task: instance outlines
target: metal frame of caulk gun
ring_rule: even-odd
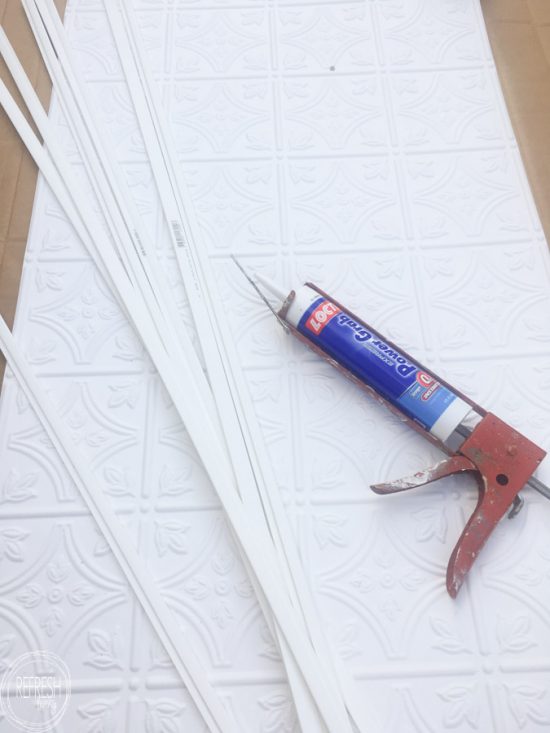
[[[408,417],[371,387],[329,356],[321,349],[303,335],[291,324],[284,318],[295,296],[295,291],[291,291],[283,303],[279,311],[275,314],[282,324],[287,329],[300,341],[324,360],[328,362],[345,376],[355,383],[370,396],[388,409],[401,420],[448,455],[454,455],[455,450],[428,431],[422,426]],[[305,285],[309,287],[347,313],[356,321],[416,365],[431,377],[467,403],[481,420],[489,413],[473,400],[436,374],[401,347],[389,340],[388,338],[325,292],[314,283],[306,282]],[[533,476],[525,483],[550,500],[550,488]],[[461,422],[455,429],[448,441],[452,441],[454,435],[459,436],[462,440],[467,439],[472,435],[473,429]],[[509,514],[511,519],[521,508],[523,502],[520,498],[514,505]]]

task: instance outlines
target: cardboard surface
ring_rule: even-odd
[[[546,0],[482,0],[482,6],[499,76],[512,122],[547,239],[550,233],[550,3]]]
[[[2,110],[0,110],[0,312],[11,327],[13,322],[36,184],[37,173],[36,168]],[[41,61],[23,10],[18,0],[0,0],[0,22],[15,49],[43,103],[47,104],[50,96],[50,83],[45,69]],[[15,87],[4,64],[0,58],[0,77],[13,94],[17,95]],[[58,0],[56,4],[61,10],[65,5],[65,0]],[[0,354],[0,385],[2,380],[3,364]]]

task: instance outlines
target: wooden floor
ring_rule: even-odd
[[[550,242],[550,0],[481,0],[501,82],[547,238]],[[11,326],[13,319],[36,181],[36,170],[4,115],[0,110],[0,312]],[[49,91],[47,75],[41,64],[19,0],[0,0],[0,16],[1,24],[12,42],[43,101],[47,102]],[[6,70],[0,65],[0,76],[14,92]],[[65,0],[57,0],[58,8],[65,7]],[[2,367],[0,363],[0,383]]]
[[[547,239],[550,244],[550,0],[480,0],[482,5],[501,83]]]

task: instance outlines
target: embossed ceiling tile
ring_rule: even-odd
[[[44,379],[54,405],[70,433],[74,444],[85,458],[97,477],[98,487],[117,507],[127,509],[132,507],[142,481],[140,458],[143,453],[144,434],[136,426],[145,422],[146,397],[144,387],[144,379],[139,376],[109,376],[100,379],[95,375],[71,380],[62,380],[57,377]]]
[[[489,729],[494,716],[491,712],[494,697],[492,685],[485,684],[482,676],[478,676],[471,668],[465,667],[455,673],[435,668],[431,674],[421,674],[414,682],[405,684],[395,682],[394,693],[391,699],[390,718],[388,729],[389,733],[398,733],[405,730],[422,730],[426,724],[425,712],[428,708],[433,712],[434,730],[454,730],[464,733],[473,729]],[[508,733],[512,733],[512,729],[503,729]]]
[[[479,611],[480,630],[483,635],[484,653],[497,658],[500,654],[502,668],[510,672],[519,672],[522,665],[521,657],[528,649],[534,663],[532,672],[536,671],[545,656],[550,632],[548,617],[544,606],[540,604],[540,593],[549,587],[549,557],[546,543],[542,539],[543,535],[533,535],[533,526],[543,531],[540,502],[544,499],[530,496],[526,508],[514,519],[511,533],[500,532],[493,543],[485,549],[481,559],[481,580],[490,603]]]
[[[168,45],[166,42],[167,38],[167,34],[171,32],[170,25],[168,22],[168,15],[163,4],[153,0],[153,2],[144,4],[143,9],[136,9],[136,21],[138,25],[146,46],[151,73],[157,77],[162,75],[166,69],[167,57],[166,59]]]
[[[92,83],[87,85],[86,91],[91,104],[96,122],[105,131],[107,147],[113,151],[120,162],[135,161],[141,162],[146,160],[143,141],[126,85],[122,82]]]
[[[356,252],[366,247],[388,245],[400,242],[404,234],[399,196],[394,165],[390,158],[377,156],[370,158],[356,157],[352,159],[330,158],[326,160],[304,159],[289,160],[286,171],[287,193],[289,204],[289,225],[291,242],[296,252],[320,251],[329,252],[336,247]]]
[[[293,444],[295,452],[295,481],[302,491],[306,491],[311,501],[321,503],[337,502],[346,497],[368,501],[376,500],[368,487],[385,472],[409,473],[411,457],[417,456],[415,471],[418,467],[419,446],[407,441],[409,436],[399,420],[387,420],[383,408],[367,395],[357,391],[356,387],[329,367],[312,360],[294,368],[295,398],[292,407],[297,416],[292,425]]]
[[[59,370],[60,364],[79,366],[99,364],[112,353],[112,344],[119,336],[126,324],[126,320],[105,283],[90,264],[66,261],[61,263],[43,263],[27,270],[30,275],[27,292],[29,293],[27,323],[20,322],[19,336],[31,363],[50,370]]]
[[[2,595],[6,604],[5,621],[15,639],[20,638],[24,646],[33,649],[40,638],[42,647],[54,650],[68,660],[74,677],[84,681],[103,673],[121,676],[128,671],[132,637],[128,627],[132,605],[128,598],[125,582],[121,578],[119,569],[111,561],[110,557],[102,557],[89,551],[98,538],[88,517],[66,517],[61,521],[47,523],[39,519],[27,518],[24,531],[9,520],[1,520],[0,535],[8,544],[7,564],[18,563],[19,574],[17,578],[3,577]]]
[[[68,14],[77,14],[84,11],[100,11],[102,8],[102,0],[71,0],[65,12],[64,18],[66,18]]]
[[[318,152],[331,152],[348,151],[370,153],[378,153],[388,142],[388,119],[383,90],[383,81],[376,76],[344,77],[336,76],[285,78],[281,85],[286,147],[290,153],[309,155],[314,148]]]
[[[202,75],[210,76],[225,73],[249,75],[256,75],[267,70],[269,61],[267,13],[265,7],[239,9],[235,8],[224,10],[212,8],[202,10],[199,4],[192,9],[174,12],[170,19],[173,24],[173,42],[171,68],[175,76]]]
[[[65,116],[63,112],[59,101],[55,95],[53,95],[51,101],[48,114],[54,125],[59,131],[56,137],[56,145],[63,150],[71,163],[81,163],[81,158],[77,148],[76,141],[68,124]]]
[[[498,526],[494,535],[480,556],[480,573],[472,588],[475,592],[476,584],[491,589],[491,601],[496,601],[495,605],[491,605],[478,619],[483,635],[482,645],[487,653],[498,653],[500,644],[500,651],[506,652],[499,640],[503,633],[495,627],[494,618],[500,614],[509,615],[512,609],[516,609],[519,602],[526,601],[525,610],[532,604],[536,605],[536,587],[538,583],[547,584],[546,569],[547,563],[544,547],[532,533],[533,529],[539,527],[540,505],[541,497],[530,492],[524,507],[514,519]],[[523,585],[522,596],[518,596],[519,585]],[[546,628],[544,635],[549,632]],[[504,654],[503,661],[507,658]]]
[[[251,688],[262,679],[269,679],[286,685],[286,674],[281,660],[278,642],[274,638],[266,623],[265,618],[259,606],[250,604],[248,613],[240,616],[238,633],[232,640],[227,639],[225,644],[227,656],[232,662],[232,670],[241,670],[242,678]],[[235,593],[238,589],[242,595],[246,590],[246,585],[234,585]],[[241,605],[244,611],[246,607],[242,600]],[[248,725],[248,721],[243,724]]]
[[[541,360],[537,359],[531,354],[519,355],[512,359],[503,359],[489,360],[480,364],[479,373],[481,381],[487,394],[487,404],[495,410],[506,411],[511,424],[540,442],[544,443],[549,438],[548,412],[550,408],[547,384],[550,373],[546,363],[547,347],[543,347]],[[541,475],[547,474],[548,468],[543,464],[540,469]]]
[[[82,512],[84,506],[58,455],[34,413],[12,377],[6,377],[2,394],[2,412],[0,420],[3,460],[0,466],[0,502],[3,517],[33,515],[44,511],[55,512],[60,504],[71,511]],[[8,418],[8,409],[13,416],[17,416],[17,425],[8,425],[15,420]]]
[[[550,409],[550,404],[548,388],[548,380],[550,376],[550,369],[544,356],[539,362],[527,356],[522,359],[518,359],[507,365],[506,372],[507,376],[506,385],[502,392],[502,403],[514,413],[514,424],[521,425],[521,429],[529,432],[535,439],[544,444],[549,438],[550,428],[547,417]],[[543,465],[540,470],[540,475],[550,477],[548,466]],[[522,407],[528,407],[524,414],[522,411]]]
[[[121,161],[121,168],[122,179],[126,184],[131,199],[143,226],[143,236],[149,236],[151,250],[160,249],[163,244],[159,241],[161,232],[167,231],[163,228],[164,219],[161,208],[161,204],[149,164],[138,162],[127,162]]]
[[[110,501],[115,509],[127,512],[135,510],[146,482],[144,454],[145,455],[146,435],[140,426],[147,424],[148,391],[146,377],[140,374],[132,375],[110,375],[99,380],[93,377],[81,377],[77,382],[69,383],[56,379],[50,380],[51,394],[60,414],[71,432],[74,444],[88,457],[90,467],[96,475],[98,488]]]
[[[140,678],[134,677],[131,689],[133,693],[129,701],[127,719],[135,726],[141,725],[143,720],[148,720],[151,731],[157,731],[170,730],[170,727],[183,725],[191,730],[196,730],[201,733],[207,729],[203,727],[200,716],[187,692],[181,686],[166,690],[155,688],[147,689],[143,695]]]
[[[245,79],[208,79],[181,81],[177,78],[172,85],[170,116],[175,135],[177,150],[185,157],[214,159],[228,157],[267,157],[274,142],[274,123],[272,119],[272,90],[266,78]]]
[[[224,518],[219,511],[185,511],[156,516],[154,522],[143,521],[141,534],[142,542],[141,552],[148,557],[163,594],[179,620],[185,634],[191,641],[212,674],[218,670],[227,675],[230,669],[252,680],[259,674],[269,674],[283,677],[278,655],[272,653],[273,641],[267,631],[264,618],[238,552],[228,532]]]
[[[392,100],[400,143],[410,150],[428,150],[436,148],[446,148],[503,146],[504,137],[499,117],[498,107],[489,77],[483,67],[474,69],[450,70],[396,74],[391,81]]]
[[[71,56],[80,74],[89,81],[104,81],[123,78],[123,73],[119,62],[118,55],[110,30],[107,18],[103,12],[86,12],[95,10],[101,11],[101,3],[89,3],[79,2],[74,5],[69,2],[65,22],[71,40],[70,49]]]
[[[109,373],[135,374],[152,368],[149,358],[133,330],[122,321],[115,330],[105,334],[105,340],[98,338],[98,350],[91,357],[89,351],[81,352],[75,339],[70,333],[48,333],[47,324],[31,324],[25,329],[19,327],[18,332],[22,334],[28,344],[26,354],[29,361],[43,373],[59,374],[59,355],[63,352],[64,358],[70,353],[85,353],[83,361],[76,361],[71,356],[75,377],[80,371],[87,372],[92,365],[102,364]],[[82,328],[85,334],[89,326],[83,325]]]
[[[271,254],[280,241],[280,228],[278,194],[278,172],[272,161],[240,161],[236,160],[229,163],[193,163],[184,167],[190,173],[191,186],[190,191],[201,221],[202,227],[209,250],[213,253],[236,251],[240,253]]]
[[[331,630],[331,637],[343,656],[353,649],[354,665],[357,671],[381,665],[387,666],[390,675],[392,662],[399,660],[402,665],[414,664],[421,665],[445,664],[451,671],[459,658],[467,656],[471,633],[465,620],[458,629],[453,604],[445,592],[444,571],[451,544],[447,529],[449,522],[454,535],[460,518],[457,505],[450,504],[446,512],[429,510],[434,505],[419,494],[407,500],[408,522],[387,522],[390,509],[382,506],[379,511],[368,504],[354,503],[315,508],[310,519],[310,536],[309,547],[313,586]],[[456,648],[451,653],[440,644],[445,638],[444,627],[448,627],[450,636],[456,636]],[[467,639],[461,640],[462,632]]]
[[[278,55],[283,72],[290,74],[316,73],[321,72],[362,72],[375,64],[375,48],[370,9],[362,3],[341,3],[297,5],[293,7],[281,6],[277,12]]]
[[[73,691],[72,698],[75,703],[68,712],[65,721],[80,728],[87,733],[113,725],[117,727],[128,723],[138,728],[147,719],[150,731],[157,733],[172,729],[177,730],[174,726],[183,726],[194,733],[208,733],[187,692],[179,685],[171,683],[166,684],[167,676],[144,679],[140,676],[134,675],[119,686],[112,685],[104,693]],[[259,681],[252,687],[254,694],[250,694],[245,685],[229,685],[223,682],[219,686],[219,695],[240,725],[245,726],[252,722],[261,733],[269,733],[275,725],[293,725],[296,718],[294,709],[291,705],[287,685]]]
[[[128,688],[121,677],[107,685],[101,687],[101,692],[93,688],[89,690],[73,689],[71,695],[71,703],[64,718],[65,724],[75,730],[79,727],[87,733],[111,725],[117,727],[123,725],[129,713],[136,711],[137,706],[133,698],[128,699]],[[139,703],[140,713],[143,705]]]
[[[36,256],[42,263],[77,260],[90,260],[87,251],[71,225],[56,199],[41,176],[38,176],[37,193],[43,202],[43,216],[33,215],[26,251],[27,259]],[[25,308],[23,298],[18,309]],[[23,279],[28,277],[24,268],[22,275]]]
[[[477,0],[452,0],[442,3],[437,0],[397,0],[393,2],[378,0],[374,4],[385,62],[395,68],[404,69],[480,66],[484,61],[484,47],[478,28],[481,21],[477,15],[480,11]]]
[[[476,152],[434,153],[406,156],[404,173],[410,212],[419,240],[441,243],[483,242],[490,241],[505,242],[529,237],[532,230],[531,220],[518,179],[514,158],[504,150],[481,150]]]
[[[520,341],[525,348],[540,352],[550,341],[550,329],[546,319],[541,316],[541,310],[550,307],[550,297],[540,249],[536,246],[525,244],[500,245],[500,257],[495,261],[493,247],[450,248],[425,252],[419,257],[424,296],[428,310],[433,313],[432,324],[437,346],[441,353],[467,355],[502,355],[512,352]]]
[[[348,399],[340,398],[332,414],[327,413],[316,420],[309,417],[307,412],[300,434],[302,446],[300,468],[312,502],[322,504],[342,501],[350,498],[372,503],[375,499],[369,488],[372,483],[413,473],[430,461],[434,463],[439,460],[439,455],[435,450],[427,451],[420,437],[411,437],[410,433],[398,418],[386,419],[385,409],[368,396],[353,391],[353,386],[343,384],[343,378],[335,378],[332,384],[326,384],[321,375],[314,374],[298,388],[311,396],[303,400],[308,410],[316,393],[324,394],[332,388],[336,392],[344,391]]]
[[[293,494],[295,487],[295,465],[296,459],[293,436],[294,420],[289,414],[296,412],[296,391],[292,377],[293,371],[292,367],[295,353],[289,350],[287,355],[290,362],[278,369],[274,369],[269,365],[262,369],[252,369],[247,372],[247,379],[250,394],[253,400],[257,419],[267,449],[272,459],[272,464],[277,483],[284,500]],[[292,345],[288,343],[284,345],[288,348]]]
[[[547,726],[550,722],[550,716],[546,702],[547,692],[550,676],[544,672],[531,675],[527,683],[520,669],[514,674],[506,675],[504,683],[497,686],[497,703],[501,705],[499,719],[504,725],[508,724],[511,733],[518,728],[528,730],[540,730],[541,726]]]
[[[269,733],[274,730],[292,730],[296,728],[297,719],[289,688],[285,683],[258,678],[257,682],[248,688],[242,685],[224,686],[223,693],[226,697],[229,708],[235,711],[235,718],[241,726],[251,726],[253,730],[263,733]]]
[[[373,66],[375,60],[374,39],[368,6],[358,3],[298,5],[292,8],[281,6],[277,13],[277,29],[279,40],[279,48],[278,52],[282,68],[285,73],[338,72],[361,71]]]
[[[462,358],[461,354],[450,352],[441,358],[437,369],[440,376],[448,381],[458,390],[468,394],[475,401],[482,401],[486,408],[501,411],[502,407],[499,403],[508,375],[508,368],[512,366],[507,362],[506,357],[493,357],[489,355],[484,358],[480,358],[476,355],[469,358]]]

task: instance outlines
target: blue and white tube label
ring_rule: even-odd
[[[424,371],[415,363],[374,334],[326,298],[319,296],[305,311],[297,323],[297,330],[363,382],[371,387],[399,410],[429,431],[456,400],[462,403],[460,398]]]

